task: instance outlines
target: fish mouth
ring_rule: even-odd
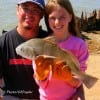
[[[28,46],[20,46],[16,48],[16,53],[21,56],[28,59],[32,59],[36,56],[34,51],[32,47]]]
[[[18,56],[19,54],[20,56],[20,48],[18,46],[15,50]]]

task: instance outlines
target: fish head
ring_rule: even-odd
[[[34,50],[35,49],[27,45],[19,45],[16,49],[16,53],[21,56],[25,58],[33,60],[31,59],[35,59],[36,54]]]

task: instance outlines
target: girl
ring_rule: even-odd
[[[86,44],[80,37],[80,35],[77,30],[75,19],[75,16],[71,5],[69,1],[70,0],[49,0],[47,4],[45,10],[46,8],[46,12],[48,20],[48,21],[50,28],[49,28],[54,36],[56,37],[56,43],[57,43],[59,47],[63,48],[63,49],[71,51],[76,57],[79,60],[80,64],[80,70],[84,73],[87,67],[86,65],[86,61],[88,57],[88,52]],[[71,98],[75,93],[79,85],[73,88],[73,86],[71,86],[65,82],[63,81],[50,78],[50,75],[48,75],[48,78],[43,81],[38,81],[38,82],[40,89],[39,88],[40,94],[40,99],[43,100],[74,100]],[[45,58],[42,59],[42,62],[43,62],[43,60],[46,61]],[[41,65],[46,63],[44,62],[40,65],[42,66],[44,65]],[[37,57],[36,62],[38,59]],[[54,65],[57,66],[57,64]],[[60,66],[59,63],[58,66]],[[34,62],[33,65],[34,67]],[[62,64],[61,62],[60,64]],[[38,65],[37,63],[36,65]],[[75,98],[73,99],[75,100]]]
[[[88,52],[87,46],[85,42],[80,38],[81,36],[81,34],[79,33],[75,18],[75,17],[72,6],[69,0],[49,0],[49,1],[46,6],[46,11],[47,23],[47,27],[56,38],[56,41],[59,46],[64,49],[66,49],[72,52],[76,57],[79,60],[80,64],[80,70],[83,72],[85,72],[87,68],[86,62],[88,58],[89,55]],[[83,92],[82,86],[78,89],[79,94],[78,94],[81,98],[83,100],[85,99],[84,94],[84,90]]]

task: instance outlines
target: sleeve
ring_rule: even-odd
[[[87,62],[89,55],[88,48],[86,42],[83,42],[80,47],[79,54],[79,59],[78,57],[80,64],[80,70],[83,72],[85,72],[87,68]]]

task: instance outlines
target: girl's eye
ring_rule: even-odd
[[[65,15],[64,17],[61,17],[58,19],[62,21],[66,19]]]
[[[59,21],[63,21],[67,18],[65,16],[63,17],[58,18],[52,17],[50,17],[49,20],[51,21],[55,21],[57,18]]]

